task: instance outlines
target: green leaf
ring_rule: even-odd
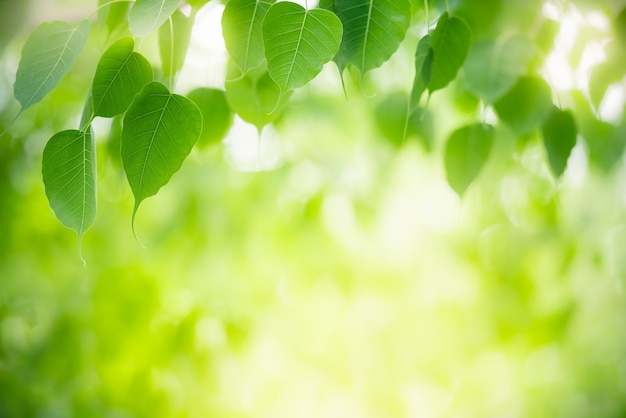
[[[617,16],[613,22],[613,27],[616,33],[616,37],[617,37],[624,47],[626,47],[626,8],[623,8]]]
[[[446,12],[440,18],[436,27],[432,34],[432,42],[433,56],[430,79],[428,84],[428,88],[431,93],[444,87],[456,78],[458,72],[464,62],[469,50],[472,35],[469,27],[463,19],[455,16],[450,17]]]
[[[346,55],[342,47],[340,47],[337,52],[333,58],[333,62],[335,63],[338,68],[341,77],[343,72],[349,63],[348,57]],[[319,8],[329,11],[336,15],[334,0],[321,0],[318,4]]]
[[[334,5],[336,14],[341,20],[344,26],[344,32],[341,46],[348,60],[360,70],[362,76],[369,71],[380,66],[390,58],[393,53],[397,50],[409,27],[411,14],[411,6],[409,0],[336,0]]]
[[[98,64],[94,78],[92,89],[94,116],[111,117],[125,112],[132,102],[134,97],[142,90],[144,86],[152,80],[152,69],[148,61],[141,55],[134,51],[134,40],[129,37],[120,40],[109,47],[102,56]]]
[[[187,0],[187,2],[190,6],[196,10],[198,10],[211,0]]]
[[[20,102],[22,111],[38,102],[54,89],[61,80],[70,70],[86,42],[89,31],[89,22],[86,20],[76,27],[64,22],[58,21],[41,24],[29,37],[22,50],[22,56],[18,67],[14,89],[15,98]]]
[[[566,168],[567,162],[572,150],[576,144],[577,130],[573,115],[569,110],[561,110],[555,108],[542,127],[544,145],[547,152],[549,164],[554,174],[558,177],[562,175]]]
[[[420,41],[417,46],[415,57],[415,74],[410,99],[410,112],[414,111],[418,105],[421,97],[428,85],[431,75],[433,55],[433,51],[431,47],[431,35],[425,35]]]
[[[161,26],[174,12],[178,6],[179,0],[136,0],[130,12],[129,21],[131,31],[134,35],[142,38],[149,34]]]
[[[159,29],[159,51],[162,63],[163,75],[166,77],[174,76],[182,68],[189,45],[193,23],[193,18],[185,16],[180,10],[176,10],[171,17],[171,25],[168,19]]]
[[[447,142],[445,150],[444,160],[448,183],[461,196],[467,188],[478,175],[488,158],[492,145],[494,141],[495,133],[493,126],[482,123],[466,126],[459,129],[452,133]]]
[[[132,216],[133,222],[139,205],[145,198],[155,195],[161,187],[165,185],[179,169],[200,135],[202,123],[202,117],[196,105],[185,97],[170,93],[162,83],[152,82],[145,86],[143,90],[135,99],[126,114],[121,139],[121,154],[125,173],[135,198],[135,203]]]
[[[626,62],[626,50],[617,42],[610,42],[605,48],[605,52],[607,59],[593,67],[589,79],[589,95],[592,103],[597,110],[599,108],[609,86],[622,81],[626,72],[626,67],[623,62]]]
[[[488,103],[493,103],[508,91],[515,83],[519,77],[527,72],[528,66],[534,55],[533,45],[527,38],[516,35],[489,40],[482,40],[473,44],[463,68],[463,79],[468,90],[475,95]]]
[[[89,128],[86,132],[77,130],[68,130],[57,133],[49,140],[43,151],[42,172],[46,195],[50,205],[60,222],[77,233],[79,244],[85,231],[91,226],[95,219],[96,213],[96,162],[95,145]]]
[[[202,148],[214,143],[221,141],[226,135],[233,122],[233,114],[227,102],[225,92],[220,90],[201,87],[193,90],[187,94],[187,98],[193,101],[198,107],[202,115],[203,122],[201,135],[198,141],[198,146]]]
[[[324,64],[332,60],[340,46],[342,34],[342,25],[340,20],[331,12],[321,9],[306,10],[301,6],[292,2],[281,2],[272,6],[267,13],[263,23],[263,36],[269,74],[283,92],[303,86],[313,79],[322,69]]]
[[[98,6],[102,6],[108,3],[108,7],[101,10],[98,15],[100,23],[105,25],[109,33],[112,33],[121,26],[124,25],[128,28],[128,15],[131,4],[130,2],[125,2],[111,3],[111,0],[98,0]]]
[[[252,69],[259,66],[265,62],[265,50],[263,41],[262,24],[266,14],[274,1],[241,0],[230,0],[227,4],[223,12],[222,19],[222,32],[226,48],[231,58],[241,70],[244,75]]]
[[[517,83],[502,97],[493,105],[500,119],[507,123],[516,134],[526,134],[530,133],[540,126],[549,114],[552,107],[551,90],[549,86],[542,78],[531,76],[526,76],[518,79]]]

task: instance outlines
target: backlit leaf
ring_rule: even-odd
[[[494,140],[495,132],[493,126],[482,123],[466,126],[459,129],[452,133],[447,142],[445,150],[444,160],[447,178],[449,185],[461,196],[473,180],[477,177],[488,158]]]
[[[548,84],[541,78],[530,76],[525,76],[520,78],[514,86],[503,96],[495,103],[494,107],[500,119],[507,123],[513,130],[516,134],[526,134],[530,133],[542,124],[545,119],[549,114],[552,107],[551,90]]]
[[[211,0],[187,0],[187,3],[193,8],[197,10],[201,8],[203,6]]]
[[[86,42],[89,31],[89,23],[87,19],[77,26],[72,26],[67,23],[58,21],[41,24],[29,37],[22,50],[22,56],[18,68],[14,88],[14,96],[21,103],[22,111],[38,102],[54,89],[61,80],[70,70]]]
[[[156,194],[160,188],[166,184],[179,169],[200,135],[202,123],[202,117],[198,108],[193,102],[182,96],[170,93],[162,83],[153,82],[146,85],[143,90],[135,99],[125,116],[121,140],[121,154],[125,173],[135,198],[133,213],[133,221],[140,203],[146,198]]]
[[[526,73],[529,64],[533,56],[533,44],[527,39],[521,36],[509,36],[491,40],[481,40],[473,45],[463,67],[464,82],[469,91],[486,102],[491,104],[498,99],[512,87],[520,76]]]
[[[164,22],[159,29],[159,50],[162,64],[163,76],[168,77],[173,76],[182,68],[188,48],[190,40],[193,23],[193,19],[184,15],[180,10],[176,10],[171,17],[171,23],[169,19]]]
[[[198,146],[205,147],[211,144],[221,141],[226,135],[233,122],[233,114],[227,102],[225,92],[222,90],[213,89],[201,87],[193,90],[187,94],[187,98],[193,101],[198,107],[202,115],[203,122],[201,135],[198,141]]]
[[[561,110],[555,108],[542,127],[543,139],[547,153],[549,164],[554,174],[558,177],[562,175],[566,168],[567,162],[572,150],[576,144],[577,130],[573,115],[569,110]]]
[[[418,105],[422,95],[426,89],[430,79],[432,66],[433,55],[433,51],[431,47],[431,35],[425,35],[419,42],[416,50],[415,59],[415,74],[410,99],[410,110],[413,112]]]
[[[333,58],[333,61],[337,66],[341,75],[349,63],[349,61],[342,47],[340,47],[337,52]],[[335,14],[336,14],[334,0],[322,0],[318,3],[318,7],[322,9],[327,10]]]
[[[344,32],[341,46],[348,60],[359,69],[362,75],[386,62],[398,48],[410,25],[411,7],[409,0],[335,0],[335,11],[344,25]]]
[[[428,88],[431,93],[444,87],[456,78],[458,72],[463,64],[468,53],[472,37],[470,28],[464,20],[455,16],[450,16],[445,12],[440,18],[436,27],[432,34],[432,39],[431,43],[433,51],[433,56],[430,79],[429,78]]]
[[[129,23],[131,31],[134,35],[143,38],[161,26],[174,12],[178,8],[179,0],[136,0],[130,12],[129,19]]]
[[[120,40],[109,47],[102,56],[98,64],[93,83],[92,90],[94,116],[111,117],[125,112],[132,102],[135,95],[139,93],[146,84],[152,80],[152,69],[148,61],[141,55],[133,50],[135,41],[129,37]]]
[[[230,0],[225,7],[222,17],[222,32],[226,48],[231,58],[245,75],[251,69],[260,66],[265,60],[265,52],[263,40],[262,24],[266,14],[274,1],[272,0]]]
[[[332,60],[340,46],[342,34],[342,25],[340,20],[331,12],[321,9],[306,10],[301,6],[292,2],[280,2],[272,6],[267,13],[263,23],[263,36],[269,74],[283,92],[303,86],[313,79],[322,69],[324,64]]]
[[[124,25],[128,29],[128,15],[131,4],[130,2],[111,2],[111,0],[98,0],[98,6],[108,5],[107,7],[102,9],[98,14],[99,22],[105,26],[110,34],[117,29]]]

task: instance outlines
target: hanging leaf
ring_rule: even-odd
[[[463,194],[467,188],[478,175],[488,158],[494,140],[495,132],[493,126],[483,123],[466,126],[457,130],[451,134],[446,145],[444,159],[448,183],[459,195]]]
[[[141,55],[134,51],[134,40],[129,37],[120,40],[109,47],[102,56],[98,64],[94,78],[92,89],[94,116],[111,117],[125,112],[132,102],[134,97],[141,91],[144,86],[152,80],[152,69],[148,61]]]
[[[128,29],[128,15],[131,4],[130,2],[125,2],[111,3],[111,0],[98,0],[98,7],[103,6],[108,4],[108,6],[102,9],[98,14],[98,19],[100,24],[105,26],[110,34],[123,25]]]
[[[527,72],[528,66],[534,55],[532,43],[526,38],[518,35],[488,40],[481,40],[473,45],[463,67],[463,79],[468,90],[475,95],[488,103],[493,103],[508,91],[515,83],[519,77]]]
[[[542,124],[552,108],[551,90],[548,84],[541,78],[530,76],[520,77],[514,86],[502,97],[495,103],[494,107],[500,119],[507,123],[513,130],[517,134],[526,134],[530,133]]]
[[[196,105],[185,97],[170,93],[162,83],[152,82],[145,86],[143,90],[135,99],[125,116],[121,140],[121,154],[125,173],[135,198],[135,203],[132,216],[133,222],[139,205],[145,198],[155,195],[161,187],[165,185],[179,169],[200,135],[202,123],[202,117]]]
[[[205,5],[205,4],[209,2],[209,0],[187,0],[187,2],[190,6],[196,10],[198,10]]]
[[[469,50],[472,35],[469,27],[463,19],[455,16],[450,16],[445,12],[440,18],[436,27],[432,34],[432,41],[433,57],[432,61],[431,74],[428,85],[428,88],[431,93],[444,87],[456,78],[458,72],[464,62]]]
[[[342,75],[349,62],[348,58],[345,53],[341,46],[337,51],[337,52],[333,58],[333,61],[336,65],[339,71],[340,75]],[[336,15],[334,0],[320,0],[317,6],[321,9],[327,10]]]
[[[68,130],[57,133],[49,140],[44,149],[42,163],[42,172],[46,195],[50,205],[60,222],[77,233],[79,244],[85,231],[91,226],[95,219],[96,213],[96,158],[94,142],[89,127],[86,131]]]
[[[323,65],[334,57],[340,45],[342,34],[342,25],[340,20],[331,12],[321,9],[306,10],[301,6],[292,2],[281,2],[272,6],[267,13],[263,23],[263,36],[269,74],[283,92],[303,86],[313,79],[322,69]]]
[[[200,87],[188,93],[187,97],[197,105],[202,115],[203,124],[202,125],[202,132],[198,141],[198,146],[202,148],[214,143],[221,141],[226,135],[233,122],[233,114],[227,102],[225,92],[221,90]]]
[[[626,47],[626,8],[621,10],[621,11],[613,21],[613,27],[615,31],[617,39],[622,43],[622,46]]]
[[[433,55],[433,51],[431,47],[431,35],[425,35],[418,44],[415,56],[415,74],[410,99],[410,111],[413,112],[417,107],[421,97],[428,85],[431,75]]]
[[[171,17],[171,23],[168,18],[159,29],[159,51],[162,63],[163,75],[166,77],[172,77],[182,68],[190,41],[193,24],[193,19],[184,15],[180,10],[176,10]]]
[[[29,37],[22,50],[22,56],[18,68],[14,88],[15,98],[20,102],[22,111],[37,103],[53,90],[72,67],[86,42],[89,31],[89,22],[86,20],[76,27],[64,22],[58,21],[41,24]]]
[[[577,130],[573,115],[569,110],[562,110],[555,108],[542,127],[544,145],[547,152],[549,164],[556,177],[560,177],[566,169],[567,162],[572,150],[576,144]]]
[[[266,14],[269,9],[274,2],[273,0],[230,0],[226,5],[222,17],[222,32],[226,48],[231,58],[241,70],[244,75],[252,69],[261,65],[265,60],[265,53],[262,30],[262,24]]]
[[[161,26],[174,12],[178,6],[179,0],[136,0],[130,12],[129,19],[129,23],[131,31],[135,36],[143,38]]]
[[[605,46],[605,52],[607,59],[592,68],[589,80],[589,97],[596,110],[598,110],[609,86],[621,82],[624,78],[626,74],[626,66],[623,65],[626,60],[626,51],[619,42],[612,41]]]
[[[337,15],[345,27],[341,46],[347,59],[360,70],[362,76],[370,70],[377,68],[389,59],[393,53],[397,50],[409,27],[411,14],[411,6],[409,0],[335,0],[334,7]]]

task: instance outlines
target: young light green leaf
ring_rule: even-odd
[[[70,70],[86,42],[89,31],[89,22],[86,20],[76,27],[64,22],[58,21],[41,24],[29,37],[22,50],[22,56],[18,68],[14,88],[15,98],[20,102],[22,111],[38,102],[54,89],[61,80]]]
[[[133,222],[140,203],[145,199],[156,194],[160,188],[166,184],[179,169],[200,135],[202,123],[202,117],[196,105],[185,97],[170,93],[162,83],[152,82],[145,86],[143,90],[135,99],[125,116],[121,140],[121,154],[125,173],[135,198],[135,203],[132,216]]]
[[[436,27],[432,34],[432,42],[433,56],[430,80],[429,78],[428,88],[431,93],[444,87],[456,78],[458,72],[464,62],[469,50],[472,36],[470,28],[464,20],[455,16],[450,16],[445,12],[440,18]]]
[[[554,174],[558,177],[562,175],[567,165],[567,162],[572,150],[576,144],[577,130],[573,115],[569,110],[562,110],[555,108],[542,127],[543,139],[547,154],[550,167]]]
[[[198,10],[211,0],[187,0],[187,2],[190,6],[196,10]]]
[[[542,124],[552,108],[551,90],[549,86],[542,78],[531,76],[525,76],[518,79],[517,83],[503,96],[499,100],[495,102],[494,107],[500,119],[507,123],[516,134],[526,134],[530,133]]]
[[[131,4],[130,2],[111,2],[111,0],[98,0],[98,7],[108,5],[98,12],[98,20],[100,24],[105,26],[110,34],[119,28],[128,29],[128,15]]]
[[[340,20],[331,12],[321,9],[306,10],[301,6],[292,2],[280,2],[272,6],[268,11],[263,23],[263,36],[269,74],[283,92],[303,86],[313,79],[321,70],[324,64],[332,60],[340,46],[342,34],[342,25]]]
[[[60,222],[77,233],[80,249],[80,243],[85,232],[94,222],[96,214],[96,161],[95,146],[89,127],[86,131],[68,130],[57,133],[47,143],[43,151],[42,172],[46,195],[50,205]]]
[[[495,133],[493,126],[482,123],[466,126],[457,130],[451,134],[446,145],[444,159],[448,183],[459,195],[463,194],[467,188],[478,175],[488,158],[492,145],[494,141]]]
[[[143,38],[161,26],[174,12],[178,6],[179,0],[136,0],[130,12],[129,19],[129,23],[131,31],[135,36]]]
[[[393,53],[397,50],[409,27],[411,14],[411,6],[409,0],[336,0],[334,5],[335,11],[344,25],[344,33],[341,46],[348,60],[360,70],[362,76],[369,71],[380,66],[390,58]]]
[[[415,74],[410,99],[410,104],[409,111],[412,112],[417,108],[421,97],[428,85],[431,75],[433,55],[433,51],[431,47],[431,35],[425,35],[418,44],[415,57]]]
[[[141,55],[133,50],[135,41],[129,37],[120,40],[109,47],[102,56],[97,67],[92,87],[93,106],[94,116],[111,117],[125,112],[132,102],[134,98],[153,77],[152,69],[148,61]]]
[[[180,10],[176,10],[171,17],[171,22],[167,19],[159,29],[159,50],[162,64],[163,74],[166,77],[174,76],[182,68],[190,41],[193,24],[193,18],[185,16]]]
[[[222,32],[226,48],[231,58],[241,70],[244,75],[251,69],[260,66],[265,60],[265,53],[262,30],[262,24],[266,14],[269,9],[274,2],[273,0],[230,0],[226,5],[222,17]]]
[[[488,103],[493,103],[508,91],[515,83],[520,76],[527,72],[528,66],[534,55],[533,45],[527,38],[516,35],[496,39],[482,40],[473,45],[463,67],[463,79],[468,90],[475,95]]]
[[[225,92],[222,90],[213,89],[201,87],[193,90],[187,94],[187,98],[193,101],[198,107],[202,115],[203,122],[201,135],[198,141],[198,146],[202,148],[214,143],[221,141],[226,135],[233,122],[233,114],[227,102]]]

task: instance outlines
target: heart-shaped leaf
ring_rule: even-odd
[[[472,47],[463,68],[464,83],[469,91],[486,102],[493,103],[503,95],[514,85],[518,78],[526,72],[529,64],[534,55],[533,45],[527,38],[517,35],[476,42]]]
[[[464,62],[469,50],[472,36],[470,28],[464,20],[458,17],[449,15],[445,12],[440,18],[435,29],[432,33],[432,39],[431,44],[433,51],[433,57],[431,71],[428,88],[431,93],[444,87],[456,78],[458,72]]]
[[[170,93],[162,83],[152,82],[145,86],[143,90],[135,99],[125,116],[121,140],[121,153],[124,169],[135,198],[135,203],[132,217],[134,226],[134,218],[140,203],[146,198],[156,194],[160,188],[166,184],[179,169],[200,135],[202,123],[202,117],[198,108],[193,102],[182,96]]]
[[[500,119],[507,123],[516,134],[528,134],[540,126],[549,114],[552,107],[551,89],[547,83],[541,78],[533,76],[525,76],[519,78],[516,84],[503,96],[493,105]]]
[[[294,2],[280,2],[272,6],[268,11],[263,23],[263,35],[268,71],[271,77],[283,92],[303,86],[313,79],[322,69],[324,64],[332,60],[340,46],[342,34],[342,25],[340,20],[332,13],[326,10],[320,9],[307,10]]]
[[[89,31],[89,23],[86,19],[79,25],[75,27],[65,22],[58,21],[41,24],[29,37],[22,50],[22,54],[16,75],[14,90],[15,98],[20,102],[22,111],[38,102],[54,89],[65,75],[69,72],[86,42]]]
[[[430,79],[432,66],[433,55],[433,51],[431,47],[431,35],[425,35],[418,44],[415,56],[415,74],[410,99],[410,112],[413,112],[417,107],[421,97],[428,85]]]
[[[93,107],[94,116],[111,117],[125,112],[132,102],[134,98],[153,77],[152,69],[148,61],[141,55],[133,50],[135,41],[129,37],[120,40],[109,47],[102,56],[97,67],[92,87]]]
[[[348,60],[360,70],[362,76],[369,71],[378,67],[388,60],[397,49],[404,38],[410,24],[411,6],[409,0],[336,0],[334,4],[335,11],[344,25],[344,33],[341,46]]]
[[[230,0],[226,5],[222,17],[222,32],[226,48],[230,56],[244,75],[251,69],[260,66],[265,60],[265,50],[263,41],[262,24],[266,14],[269,9],[274,2],[269,0]]]
[[[174,12],[178,8],[179,0],[136,0],[130,12],[129,19],[129,23],[131,31],[135,36],[143,38],[161,26]]]
[[[558,177],[562,175],[567,165],[567,162],[572,150],[576,144],[577,130],[573,115],[569,110],[562,110],[555,108],[551,114],[542,126],[543,140],[547,153],[549,164],[554,174]]]
[[[494,140],[495,132],[493,126],[482,123],[466,126],[459,129],[452,133],[447,142],[445,150],[444,160],[448,183],[461,196],[467,188],[480,172],[488,158]]]
[[[171,21],[164,22],[159,29],[159,49],[162,65],[163,75],[166,77],[172,77],[182,68],[189,45],[193,23],[193,18],[185,16],[180,10],[176,10],[171,17]]]
[[[96,161],[95,146],[89,127],[86,131],[68,130],[57,133],[49,140],[44,149],[42,163],[42,172],[46,195],[50,205],[60,222],[77,233],[80,249],[80,243],[85,232],[94,222],[96,214]]]
[[[193,101],[198,107],[202,115],[203,124],[202,125],[202,132],[198,142],[198,147],[204,147],[222,140],[226,135],[233,122],[233,114],[227,102],[224,90],[211,89],[202,87],[193,90],[187,94],[187,98]]]

